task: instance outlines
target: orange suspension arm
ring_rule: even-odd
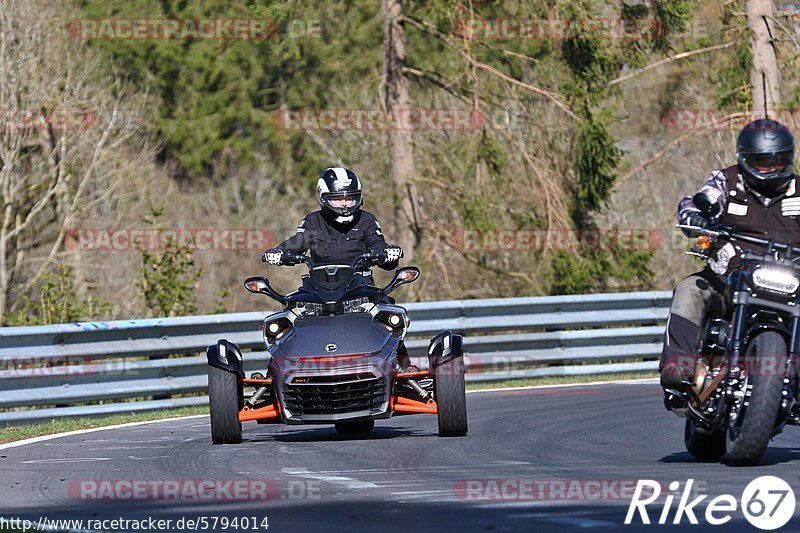
[[[264,419],[280,418],[280,415],[277,404],[273,404],[257,409],[251,409],[246,407],[238,413],[239,422]]]
[[[429,400],[426,402],[422,402],[399,396],[393,396],[392,398],[391,407],[393,411],[400,413],[417,413],[438,414],[438,407],[434,400]]]

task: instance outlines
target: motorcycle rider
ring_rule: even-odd
[[[319,176],[316,189],[320,210],[306,215],[297,227],[296,234],[263,254],[262,260],[272,265],[285,265],[287,252],[304,253],[310,249],[312,261],[317,265],[336,264],[349,264],[355,257],[369,251],[382,253],[385,257],[377,266],[385,270],[395,270],[403,253],[401,246],[387,244],[378,221],[372,213],[361,209],[363,202],[361,181],[352,170],[341,167],[331,167],[323,170]],[[398,349],[398,362],[405,371],[417,371],[416,367],[412,367],[404,343]],[[370,285],[375,285],[370,267],[365,267],[360,273]]]
[[[713,170],[704,186],[697,195],[684,197],[678,205],[678,219],[681,224],[704,227],[714,224],[732,225],[739,232],[763,238],[770,234],[776,240],[800,243],[800,188],[794,173],[795,146],[793,136],[785,126],[772,119],[757,119],[744,127],[737,138],[737,164],[724,169]],[[687,277],[675,286],[659,366],[661,387],[665,389],[665,405],[667,409],[685,407],[685,400],[666,392],[666,389],[683,390],[682,380],[693,381],[695,358],[709,311],[719,312],[725,305],[726,275],[733,270],[738,254],[732,243],[717,242],[704,269]],[[753,245],[745,244],[750,249],[763,252]]]

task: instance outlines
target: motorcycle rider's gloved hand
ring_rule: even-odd
[[[262,257],[262,261],[274,266],[279,266],[283,264],[283,251],[279,249],[270,249],[264,253]]]
[[[700,213],[693,213],[684,218],[682,224],[705,228],[709,227],[710,221]],[[682,229],[683,233],[689,237],[695,237],[696,235],[690,230]]]
[[[386,258],[384,263],[389,263],[398,260],[403,257],[403,251],[401,247],[393,244],[388,246],[385,250]]]

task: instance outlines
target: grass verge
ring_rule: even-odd
[[[631,372],[607,374],[596,374],[577,376],[560,376],[533,378],[514,379],[480,382],[467,383],[467,390],[481,390],[497,388],[533,386],[542,386],[562,384],[581,383],[587,383],[599,381],[615,381],[624,380],[657,378],[659,375],[657,371],[641,371],[637,372]]]
[[[135,422],[202,414],[208,414],[208,406],[192,406],[137,413],[112,415],[100,417],[82,418],[70,418],[58,419],[46,422],[20,426],[12,426],[0,429],[0,443],[7,442],[56,433]]]

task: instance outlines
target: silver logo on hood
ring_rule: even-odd
[[[330,353],[331,352],[335,352],[338,348],[338,346],[334,343],[330,343],[325,345],[325,350]]]

